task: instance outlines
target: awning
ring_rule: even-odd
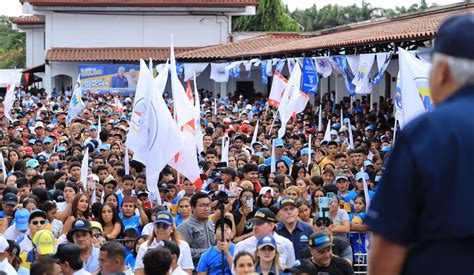
[[[45,72],[45,63],[38,65],[24,69],[22,72],[23,73],[34,73]]]

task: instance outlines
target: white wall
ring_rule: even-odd
[[[228,33],[228,16],[169,16],[157,15],[153,16],[135,15],[80,14],[52,13],[46,17],[47,29],[49,33],[47,40],[47,48],[56,47],[169,47],[172,33],[174,37],[174,42],[176,47],[203,46],[227,43]]]
[[[45,62],[44,34],[44,27],[35,27],[33,28],[27,28],[23,29],[26,35],[26,68],[42,64]]]

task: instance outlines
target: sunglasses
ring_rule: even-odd
[[[165,223],[156,223],[155,226],[155,228],[159,229],[163,229],[165,230],[169,228],[171,226]]]
[[[102,233],[98,233],[100,232],[94,234],[94,238],[97,238],[95,239],[102,237]]]
[[[46,220],[41,220],[39,221],[32,221],[31,223],[34,225],[38,225],[39,224],[43,225],[46,224]]]

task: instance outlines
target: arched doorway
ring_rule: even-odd
[[[72,77],[71,77],[67,75],[61,75],[63,74],[54,76],[53,81],[53,90],[58,91],[65,91],[72,88],[73,82]]]

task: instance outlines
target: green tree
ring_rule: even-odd
[[[20,32],[17,30],[12,30],[12,26],[10,20],[13,18],[5,16],[0,16],[0,69],[11,68],[22,68],[25,66],[26,56],[25,50],[26,44],[26,37],[25,33]]]
[[[296,21],[289,15],[287,8],[282,5],[281,0],[260,0],[256,11],[256,15],[252,16],[244,16],[234,19],[232,23],[233,27],[233,31],[271,31],[275,32],[294,31],[300,31],[300,27]]]

